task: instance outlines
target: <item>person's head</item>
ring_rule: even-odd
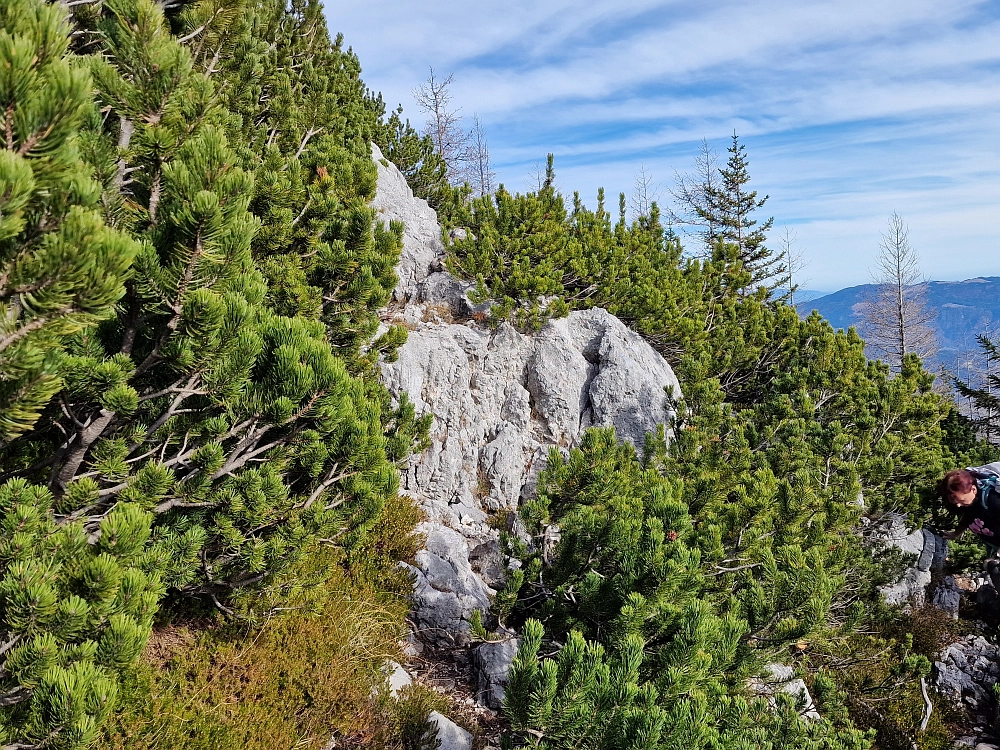
[[[948,472],[938,483],[937,487],[939,495],[949,504],[955,507],[962,507],[970,505],[975,501],[978,491],[978,487],[974,476],[967,470],[957,469]]]

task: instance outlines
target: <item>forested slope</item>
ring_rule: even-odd
[[[948,734],[940,721],[920,735],[919,680],[938,641],[911,636],[921,616],[885,607],[876,589],[899,573],[864,532],[888,509],[919,517],[933,478],[981,448],[915,357],[896,375],[864,357],[863,341],[775,300],[767,283],[774,268],[761,231],[750,232],[755,201],[731,202],[709,256],[693,260],[661,225],[656,209],[632,222],[575,198],[567,202],[553,187],[553,166],[537,193],[479,197],[445,183],[446,166],[426,140],[364,87],[357,58],[329,33],[317,2],[107,0],[65,5],[12,0],[0,7],[0,86],[5,122],[0,153],[0,293],[4,307],[0,378],[0,738],[6,748],[324,746],[420,746],[427,711],[446,704],[416,687],[398,704],[376,690],[383,661],[398,654],[409,581],[395,565],[415,553],[417,512],[399,494],[399,467],[426,444],[429,416],[390,396],[379,374],[407,337],[405,326],[379,324],[395,283],[403,227],[378,221],[373,141],[451,228],[447,265],[492,307],[475,325],[513,324],[526,332],[573,309],[604,307],[645,338],[675,368],[685,396],[670,405],[678,418],[638,453],[606,430],[589,432],[569,454],[555,454],[521,517],[531,537],[561,528],[561,541],[549,550],[506,536],[508,557],[516,561],[491,615],[525,634],[507,691],[508,744],[537,747],[789,748],[940,747]],[[777,660],[807,674],[823,720],[804,719],[787,695],[771,703],[751,686]],[[749,178],[736,141],[730,172],[739,187]]]

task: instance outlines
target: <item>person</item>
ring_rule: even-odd
[[[948,539],[957,539],[968,529],[982,538],[984,542],[994,547],[1000,546],[1000,490],[996,487],[1000,478],[1000,461],[983,466],[949,471],[938,483],[938,493],[961,519],[958,526],[954,531],[941,534]]]
[[[1000,521],[1000,467],[1000,461],[982,466],[949,471],[938,483],[938,493],[960,518],[958,526],[952,531],[940,534],[947,539],[959,539],[967,529],[976,535],[987,545],[988,555],[984,565],[995,588],[1000,592]]]

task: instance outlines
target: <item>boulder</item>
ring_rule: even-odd
[[[893,515],[877,538],[878,543],[887,547],[895,547],[906,554],[915,555],[916,559],[906,570],[899,582],[882,587],[880,590],[888,604],[903,604],[911,602],[917,606],[922,606],[926,600],[926,590],[931,581],[932,572],[943,570],[949,543],[942,537],[926,529],[918,529],[909,533],[906,527],[906,518],[902,515]]]
[[[425,641],[441,646],[462,645],[469,642],[469,624],[474,610],[487,610],[495,593],[472,568],[467,540],[450,527],[429,523],[418,525],[418,532],[426,535],[426,547],[416,553],[415,560],[416,566],[409,566],[415,577],[413,617],[420,637]]]
[[[447,272],[433,272],[421,281],[417,288],[417,301],[426,305],[435,307],[452,319],[484,318],[489,313],[491,302],[474,303],[469,295],[475,284],[460,281]]]
[[[425,200],[415,197],[401,172],[384,158],[378,146],[373,143],[371,147],[373,160],[377,169],[377,189],[372,204],[385,224],[395,221],[403,222],[403,248],[396,272],[399,280],[393,295],[394,300],[402,302],[412,295],[420,281],[427,277],[432,267],[440,263],[444,256],[444,247],[436,213]]]
[[[511,637],[498,641],[482,643],[474,649],[472,662],[475,669],[477,700],[495,710],[500,710],[504,698],[508,675],[513,661],[520,646],[520,639]]]
[[[952,619],[958,619],[962,591],[956,582],[954,576],[949,575],[944,578],[935,590],[932,600],[932,604],[939,609],[949,614]]]
[[[940,693],[957,705],[963,704],[974,711],[982,712],[992,705],[992,686],[1000,680],[1000,647],[991,643],[981,636],[966,636],[943,651],[939,660],[934,663],[935,672],[934,681]]]
[[[473,744],[473,736],[467,731],[437,711],[431,711],[428,717],[428,726],[431,732],[435,733],[439,743],[438,750],[472,750]]]
[[[781,692],[791,695],[801,707],[801,715],[811,720],[819,720],[821,717],[817,710],[806,685],[803,680],[794,677],[795,671],[793,667],[777,663],[772,663],[765,666],[768,673],[766,678],[757,678],[750,681],[750,687],[756,694],[768,696],[769,702],[774,706],[774,696]]]

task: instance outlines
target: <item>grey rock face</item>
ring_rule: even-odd
[[[446,312],[453,318],[471,318],[488,313],[491,306],[489,302],[478,304],[472,301],[469,295],[475,285],[461,281],[450,274],[445,272],[433,272],[421,281],[417,288],[417,301],[426,305],[435,306],[441,312]]]
[[[954,577],[949,575],[945,577],[935,590],[932,600],[933,605],[950,615],[954,619],[958,619],[961,596],[961,590],[958,586]]]
[[[992,686],[1000,679],[1000,648],[980,636],[967,636],[944,650],[940,659],[934,663],[935,671],[934,681],[940,693],[957,704],[964,704],[975,711],[983,711],[991,705]]]
[[[404,223],[403,250],[396,270],[399,280],[393,296],[396,301],[404,301],[415,289],[417,284],[427,276],[431,267],[445,255],[436,213],[425,201],[414,196],[404,177],[395,166],[385,160],[377,145],[372,143],[372,156],[378,171],[377,191],[372,206],[378,211],[380,219],[387,225],[392,221],[400,221]]]
[[[880,540],[886,546],[893,546],[905,553],[917,555],[917,560],[905,572],[900,582],[880,588],[886,601],[891,604],[902,604],[913,601],[919,607],[926,601],[926,590],[931,581],[932,572],[942,570],[948,549],[948,541],[926,529],[919,529],[912,532],[907,531],[904,516],[896,516],[891,519]]]
[[[426,535],[426,547],[415,556],[416,567],[411,567],[415,580],[413,599],[413,615],[422,637],[435,644],[445,646],[465,643],[468,639],[469,622],[473,611],[487,609],[495,593],[473,569],[469,557],[469,548],[465,537],[449,527],[433,523],[425,523],[418,526],[418,531]]]
[[[476,676],[477,700],[496,710],[500,709],[504,698],[508,675],[513,661],[520,646],[520,639],[512,638],[507,640],[484,643],[476,647],[473,652],[473,664]]]
[[[516,511],[522,498],[530,496],[551,448],[568,450],[590,426],[614,426],[620,437],[642,448],[646,433],[673,419],[665,388],[680,396],[680,387],[669,365],[640,336],[602,309],[573,312],[566,318],[550,321],[538,332],[529,336],[504,323],[494,330],[476,321],[488,311],[488,305],[477,305],[468,297],[471,286],[440,270],[444,249],[434,211],[411,194],[398,170],[380,163],[376,205],[383,220],[398,219],[406,224],[395,304],[385,311],[384,323],[404,323],[411,331],[395,362],[382,365],[383,381],[396,398],[406,394],[419,414],[433,414],[430,449],[412,458],[402,473],[402,491],[417,499],[427,517],[418,530],[427,536],[426,548],[416,555],[413,617],[425,642],[441,647],[466,644],[472,612],[486,609],[506,573],[496,542],[499,534],[487,520]],[[382,157],[373,146],[376,162]]]
[[[463,643],[473,609],[485,607],[494,591],[482,579],[478,585],[472,581],[468,554],[497,536],[486,523],[488,513],[515,511],[523,495],[529,495],[551,447],[571,447],[590,426],[614,426],[620,436],[641,447],[646,433],[673,419],[664,388],[680,389],[670,367],[643,340],[604,310],[573,312],[568,318],[550,322],[535,336],[524,335],[505,323],[494,332],[480,326],[443,323],[425,324],[411,332],[396,361],[383,367],[383,378],[392,394],[406,393],[420,414],[433,413],[432,446],[404,469],[403,490],[418,499],[429,517],[420,530],[428,535],[428,551],[434,545],[434,555],[418,554],[417,618],[423,627],[450,632]],[[454,594],[459,598],[443,608],[441,593]],[[434,615],[420,613],[430,607],[438,610]]]

